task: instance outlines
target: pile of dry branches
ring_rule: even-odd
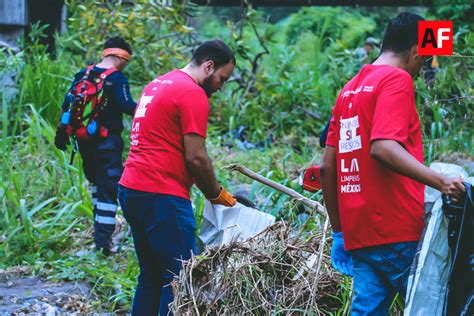
[[[184,268],[172,285],[175,297],[172,309],[177,314],[183,315],[216,314],[272,314],[276,312],[301,314],[306,311],[316,314],[323,314],[337,310],[341,303],[337,298],[340,289],[337,285],[342,282],[342,277],[331,270],[329,258],[325,253],[325,233],[328,222],[322,231],[314,232],[303,229],[296,233],[284,222],[279,222],[244,243],[233,243],[217,248],[208,248],[203,254],[194,257],[184,263]]]

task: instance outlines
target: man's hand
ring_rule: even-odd
[[[465,188],[460,178],[448,178],[427,167],[414,158],[411,154],[407,152],[405,148],[397,142],[393,140],[382,140],[374,140],[371,144],[371,157],[379,161],[386,167],[398,173],[434,188],[452,197],[455,202],[462,197],[465,192]]]
[[[69,140],[69,136],[66,131],[65,127],[59,126],[56,131],[55,138],[54,142],[56,147],[61,150],[64,151],[67,149],[67,145],[71,144],[70,143]]]
[[[213,204],[218,204],[223,205],[229,207],[231,207],[235,205],[237,201],[236,200],[232,195],[223,188],[221,188],[221,190],[219,194],[216,198],[212,198],[208,200]]]
[[[333,241],[331,254],[331,258],[332,266],[338,271],[343,274],[348,276],[352,276],[353,274],[352,258],[350,253],[344,250],[344,246],[343,233],[341,232],[333,232],[332,237],[333,235]]]
[[[333,231],[333,241],[331,255],[332,266],[338,271],[348,276],[352,276],[352,258],[349,252],[344,250],[344,243],[343,236],[341,229],[338,202],[337,175],[336,148],[328,145],[325,149],[320,170],[321,178],[321,182],[323,193],[324,201]]]
[[[445,194],[449,196],[456,202],[462,198],[464,196],[465,192],[465,187],[463,183],[463,179],[461,178],[451,178],[443,177],[441,183],[439,190],[442,194]]]

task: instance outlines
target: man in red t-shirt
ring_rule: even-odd
[[[196,253],[195,233],[196,225],[189,195],[190,188],[195,183],[211,203],[232,206],[237,202],[233,196],[220,186],[214,173],[211,161],[207,154],[205,143],[209,111],[209,97],[223,86],[232,74],[236,61],[232,51],[221,40],[205,41],[195,50],[191,62],[183,68],[174,70],[153,80],[143,91],[136,110],[131,132],[130,153],[119,185],[119,200],[125,216],[131,227],[136,251],[140,266],[140,273],[132,309],[132,315],[168,315],[168,303],[173,301],[172,289],[169,284],[174,275],[178,274],[181,268],[181,260],[189,259],[192,251]]]
[[[409,271],[423,227],[424,185],[429,185],[456,199],[462,195],[464,188],[461,179],[448,179],[423,165],[422,133],[414,97],[413,76],[418,74],[425,59],[417,54],[417,24],[422,18],[416,14],[401,13],[388,24],[384,37],[380,55],[376,61],[363,67],[358,74],[345,85],[338,97],[334,107],[321,168],[321,179],[324,198],[333,230],[332,264],[341,273],[354,276],[354,292],[351,315],[387,315],[392,301],[397,293],[404,296]]]

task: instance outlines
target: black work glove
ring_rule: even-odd
[[[69,139],[69,135],[68,135],[65,127],[59,126],[56,131],[55,140],[54,142],[56,147],[61,150],[64,151],[67,149],[67,145],[69,145],[70,144]]]

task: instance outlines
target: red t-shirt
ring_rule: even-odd
[[[346,250],[351,250],[359,248],[384,244],[419,240],[424,224],[423,215],[424,185],[418,182],[390,170],[370,156],[371,141],[382,139],[394,140],[401,144],[407,151],[419,161],[423,163],[423,152],[420,122],[415,106],[413,81],[409,74],[401,69],[386,65],[365,65],[356,76],[347,83],[338,96],[333,112],[326,145],[336,147],[338,195],[339,209]]]
[[[189,75],[180,70],[175,70],[153,80],[143,91],[136,109],[130,137],[131,141],[130,152],[119,184],[128,188],[148,192],[167,194],[189,199],[189,191],[194,182],[193,178],[186,167],[184,155],[184,134],[195,133],[205,138],[210,107],[206,93]]]

